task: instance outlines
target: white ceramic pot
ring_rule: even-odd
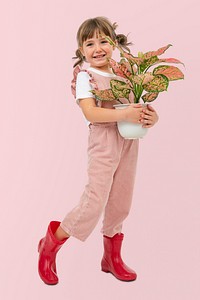
[[[117,122],[117,124],[120,135],[126,139],[134,139],[143,138],[146,134],[148,130],[147,128],[143,128],[141,124],[131,123],[133,122],[119,121],[121,122]],[[116,107],[114,108],[117,109],[123,109],[128,107],[130,105],[128,104],[117,104],[112,106]]]

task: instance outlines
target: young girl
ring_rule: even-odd
[[[125,281],[131,281],[135,280],[137,276],[135,272],[126,265],[123,261],[120,254],[122,242],[124,236],[121,232],[123,222],[129,213],[131,205],[136,168],[138,149],[138,139],[127,140],[120,136],[117,127],[117,121],[126,121],[143,124],[143,126],[148,128],[153,126],[157,122],[158,118],[156,111],[149,105],[145,109],[139,104],[131,104],[128,108],[121,110],[116,110],[112,108],[116,101],[111,102],[98,102],[90,91],[95,88],[101,89],[105,89],[109,88],[109,83],[112,78],[118,78],[113,73],[108,64],[108,58],[111,58],[114,49],[103,36],[108,36],[114,41],[119,43],[123,48],[128,49],[128,44],[126,36],[115,34],[116,24],[112,25],[108,19],[103,17],[98,17],[86,20],[80,27],[77,34],[78,48],[76,52],[76,57],[78,60],[75,64],[76,68],[74,74],[75,76],[72,82],[72,90],[88,124],[89,128],[88,149],[88,182],[82,195],[79,204],[70,212],[66,216],[62,222],[54,221],[50,222],[47,231],[46,236],[40,240],[38,248],[39,254],[39,261],[38,268],[41,279],[47,284],[54,284],[58,283],[55,260],[57,252],[69,237],[72,236],[84,242],[95,227],[101,215],[104,211],[103,225],[102,229],[104,249],[104,254],[101,263],[102,271],[111,273],[118,279]],[[81,70],[80,67],[84,62],[88,62],[89,66],[88,70]],[[127,100],[123,99],[125,104]]]

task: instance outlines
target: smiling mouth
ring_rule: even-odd
[[[101,54],[103,55],[98,55],[92,57],[94,58],[101,58],[105,57],[106,54]]]

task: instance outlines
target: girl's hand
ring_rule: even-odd
[[[124,121],[126,121],[136,123],[140,123],[141,115],[142,113],[143,115],[143,106],[140,104],[132,104],[134,103],[130,104],[127,108],[122,110],[124,115]]]
[[[149,128],[156,124],[159,118],[156,112],[153,107],[148,104],[146,108],[143,109],[141,116],[140,123],[143,124],[142,128]]]

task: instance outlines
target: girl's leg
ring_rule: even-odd
[[[113,237],[116,233],[120,233],[122,228],[122,224],[125,219],[128,215],[131,207],[133,192],[135,177],[138,152],[139,140],[125,140],[121,156],[120,162],[116,171],[114,175],[113,181],[107,204],[105,209],[102,232],[105,236]]]
[[[66,239],[64,238],[68,238],[71,236],[69,234],[64,231],[61,227],[62,226],[59,226],[56,231],[54,235],[55,235],[56,239],[61,240]]]
[[[137,275],[134,270],[128,267],[123,261],[121,257],[121,248],[124,235],[121,233],[122,225],[123,221],[127,216],[130,210],[132,200],[133,188],[134,184],[136,167],[138,150],[138,140],[125,140],[121,156],[120,162],[114,176],[113,182],[107,205],[106,205],[104,218],[102,231],[104,235],[103,239],[104,249],[104,254],[101,263],[102,271],[111,273],[118,279],[125,281],[132,281],[136,279]]]
[[[88,151],[88,183],[86,186],[79,203],[64,219],[61,223],[62,229],[70,235],[75,237],[83,241],[88,237],[95,227],[104,209],[108,199],[113,180],[113,175],[119,162],[119,154],[118,150],[122,144],[121,139],[118,138],[116,132],[116,124],[104,125],[106,124],[100,124],[91,126]]]

